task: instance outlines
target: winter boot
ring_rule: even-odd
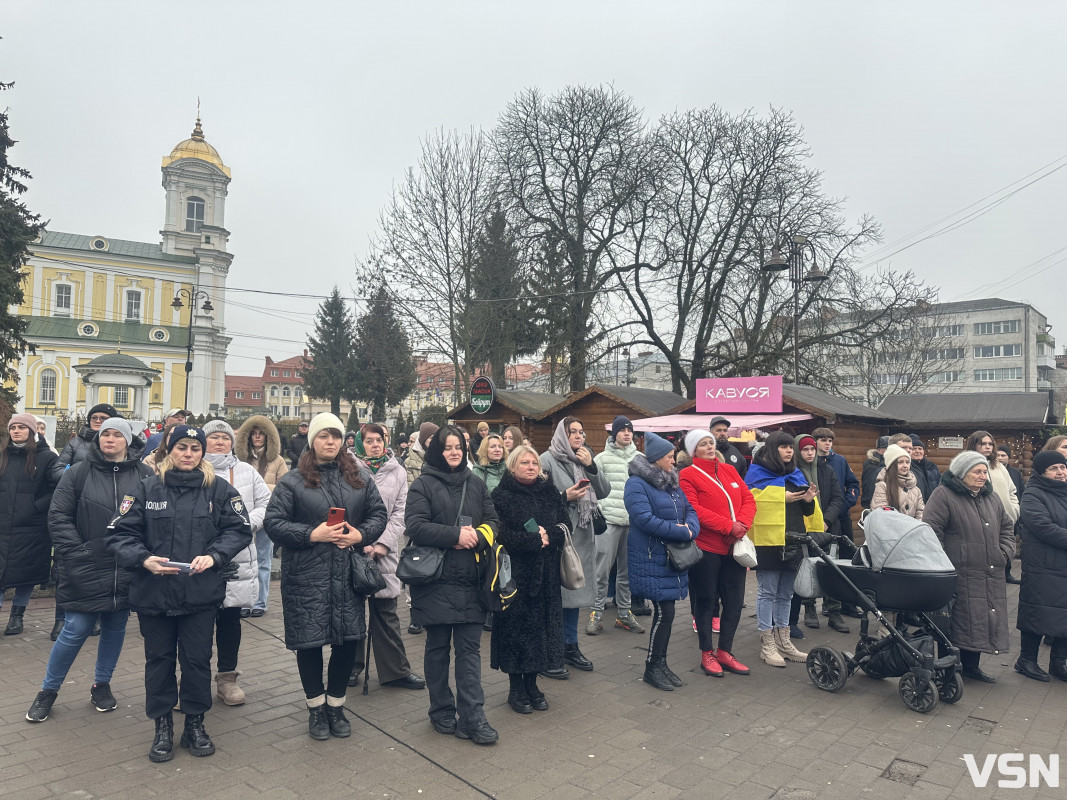
[[[532,708],[536,711],[547,711],[549,706],[546,698],[537,685],[537,680],[538,674],[536,673],[525,673],[523,676],[524,687]]]
[[[654,687],[663,691],[673,691],[675,687],[663,670],[664,658],[652,658],[646,662],[643,680]]]
[[[27,606],[21,606],[13,605],[10,612],[9,622],[4,632],[4,636],[18,635],[22,633],[24,628],[23,621],[23,616]]]
[[[311,698],[306,701],[309,709],[309,736],[313,739],[319,741],[324,741],[330,739],[330,726],[326,715],[325,704],[325,695],[321,695],[315,698]]]
[[[179,746],[187,748],[193,756],[202,757],[214,754],[215,748],[204,727],[204,714],[186,715],[184,727]]]
[[[668,679],[675,688],[679,688],[685,685],[685,684],[679,676],[673,672],[667,664],[665,657],[661,660],[662,664],[662,670]]]
[[[848,634],[850,630],[840,611],[831,611],[829,614],[828,625],[831,629],[844,634]]]
[[[63,629],[65,622],[65,618],[57,618],[54,622],[53,628],[51,629],[50,636],[51,641],[56,641]]]
[[[524,684],[523,675],[516,673],[509,673],[510,688],[508,698],[508,703],[512,710],[520,714],[531,714],[534,710]]]
[[[717,661],[725,671],[740,675],[747,675],[751,673],[747,666],[740,662],[730,653],[720,648],[715,651],[714,655]]]
[[[225,705],[232,706],[237,706],[245,703],[245,692],[238,686],[237,682],[238,672],[234,671],[220,672],[216,674],[217,696]]]
[[[724,673],[723,668],[716,658],[713,651],[702,651],[701,663],[701,667],[704,673],[713,677],[723,677]]]
[[[1063,659],[1050,659],[1049,675],[1063,681],[1067,681],[1067,660]]]
[[[780,655],[775,643],[775,630],[760,631],[761,647],[760,659],[771,666],[784,668],[786,664],[785,660]]]
[[[820,623],[816,609],[815,602],[811,600],[811,602],[804,603],[804,623],[806,627],[814,629],[820,629]]]
[[[349,722],[345,716],[343,707],[346,697],[337,698],[327,695],[325,711],[330,733],[333,736],[339,738],[346,738],[350,736],[351,732],[351,727]]]
[[[774,642],[780,655],[790,661],[802,663],[806,662],[807,657],[807,653],[800,651],[794,646],[790,638],[788,627],[774,628]]]
[[[158,763],[170,761],[173,757],[173,720],[171,712],[163,716],[155,719],[155,735],[149,753],[150,761]]]

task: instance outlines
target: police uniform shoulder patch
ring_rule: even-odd
[[[122,515],[126,514],[132,506],[135,499],[132,495],[125,495],[122,500],[120,504],[119,510],[119,514]]]
[[[234,497],[230,500],[232,508],[235,512],[239,514],[243,513],[244,509],[243,503],[240,497]]]

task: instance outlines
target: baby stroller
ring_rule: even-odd
[[[872,679],[900,677],[898,689],[902,702],[914,712],[929,713],[939,701],[957,703],[963,694],[959,652],[944,633],[949,629],[946,609],[955,592],[956,572],[931,527],[889,508],[872,510],[861,523],[866,535],[866,543],[860,547],[852,562],[833,559],[812,540],[807,545],[817,553],[808,568],[814,567],[816,592],[844,603],[856,604],[888,631],[888,636],[880,637],[869,634],[870,616],[865,612],[860,625],[860,638],[853,654],[822,645],[810,649],[806,665],[810,681],[821,690],[836,693],[859,668]],[[887,612],[897,612],[918,628],[910,633],[901,630],[886,617]]]

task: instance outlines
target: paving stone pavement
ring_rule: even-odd
[[[43,678],[54,606],[47,597],[30,601],[24,635],[0,638],[0,794],[6,798],[261,798],[504,798],[510,800],[589,798],[729,798],[733,800],[801,800],[805,798],[896,800],[985,797],[1005,798],[1064,797],[1058,788],[998,789],[996,771],[984,790],[974,788],[962,755],[1012,752],[1065,755],[1067,683],[1025,680],[1011,669],[1015,655],[983,656],[983,668],[1000,678],[995,686],[968,682],[961,702],[921,715],[908,710],[898,698],[896,680],[875,681],[857,674],[835,695],[815,690],[800,663],[776,670],[759,662],[755,619],[755,578],[752,574],[734,653],[753,670],[750,676],[705,677],[699,670],[699,653],[686,602],[680,603],[668,661],[688,685],[672,693],[659,692],[640,681],[647,638],[610,627],[595,638],[581,634],[581,648],[597,665],[593,673],[572,672],[569,681],[540,680],[551,706],[548,712],[517,716],[506,704],[508,678],[488,668],[489,633],[483,635],[483,673],[487,716],[502,738],[489,748],[434,733],[427,719],[427,692],[380,687],[372,676],[369,695],[351,689],[346,705],[354,732],[349,740],[310,741],[294,655],[284,648],[278,586],[273,586],[274,605],[265,617],[245,620],[239,666],[249,701],[239,708],[215,704],[205,723],[218,748],[214,757],[197,759],[182,750],[167,764],[151,764],[146,756],[153,730],[143,711],[143,648],[134,618],[112,686],[120,708],[101,715],[88,704],[96,639],[88,640],[45,724],[30,724],[23,718]],[[853,635],[810,629],[801,649],[820,643],[851,649],[859,621],[851,620]],[[403,634],[414,669],[421,673],[424,636]],[[1019,587],[1009,586],[1011,620]]]

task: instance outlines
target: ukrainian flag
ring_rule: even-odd
[[[757,509],[754,521],[748,533],[755,546],[785,546],[785,485],[787,480],[796,485],[804,485],[808,482],[803,473],[796,469],[786,475],[779,475],[768,470],[758,463],[753,463],[744,477],[756,502]],[[805,517],[805,527],[807,532],[824,531],[824,522],[819,505],[816,502],[816,510],[812,515]]]

